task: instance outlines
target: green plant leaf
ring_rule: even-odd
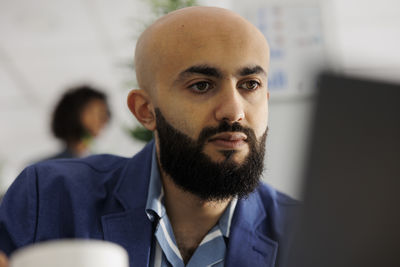
[[[153,132],[147,129],[142,126],[137,126],[132,129],[128,128],[126,128],[126,131],[135,139],[146,143],[152,140],[153,138]]]

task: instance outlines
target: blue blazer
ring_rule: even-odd
[[[108,155],[99,155],[81,159],[54,160],[40,163],[28,167],[19,175],[6,194],[0,207],[0,249],[8,254],[20,247],[33,243],[47,240],[65,238],[79,238],[102,239],[122,245],[128,252],[131,267],[136,266],[140,267],[148,266],[153,238],[153,225],[146,215],[145,210],[154,142],[152,142],[131,159]],[[293,225],[297,218],[298,202],[278,192],[263,183],[248,198],[239,200],[232,221],[226,257],[226,266],[283,266],[290,246],[293,233]]]

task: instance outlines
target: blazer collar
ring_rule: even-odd
[[[277,242],[269,238],[265,230],[270,227],[263,203],[257,190],[248,197],[249,198],[239,200],[236,209],[233,219],[232,218],[231,234],[229,239],[228,248],[226,259],[226,266],[262,266],[273,267],[275,264],[278,246]]]
[[[121,178],[115,189],[114,195],[121,203],[126,210],[130,210],[142,207],[144,211],[145,209],[147,198],[150,177],[151,171],[152,153],[154,144],[154,141],[152,141],[144,147],[141,151],[128,161],[127,165],[122,173]]]

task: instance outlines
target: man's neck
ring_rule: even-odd
[[[172,226],[177,244],[185,263],[186,264],[204,237],[218,221],[221,216],[232,199],[220,201],[205,201],[190,193],[184,191],[175,184],[169,176],[162,172],[161,177],[165,194],[165,205],[168,216]]]

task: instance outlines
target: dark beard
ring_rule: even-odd
[[[240,198],[248,196],[259,185],[264,163],[265,145],[268,128],[258,142],[253,130],[242,126],[238,123],[230,124],[224,120],[218,127],[207,127],[202,130],[197,141],[192,139],[185,134],[177,130],[165,120],[159,109],[155,109],[160,152],[160,163],[163,170],[170,176],[174,183],[182,189],[193,194],[206,201],[213,201],[224,200],[237,195]],[[215,162],[207,155],[203,151],[206,140],[218,133],[227,131],[232,132],[242,132],[246,134],[249,147],[249,153],[244,161],[240,164],[233,161],[231,156],[237,151],[234,150],[226,150],[220,151],[226,158],[221,162]]]

